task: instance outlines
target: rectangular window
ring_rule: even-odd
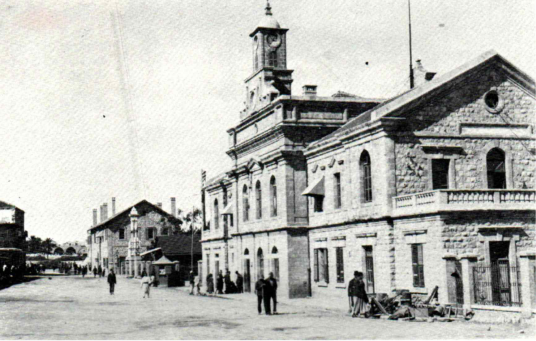
[[[207,271],[207,275],[211,273],[210,270],[210,254],[206,254],[206,259],[205,257]]]
[[[323,212],[323,203],[324,197],[322,196],[317,195],[313,197],[314,203],[314,212]]]
[[[336,247],[336,261],[337,279],[337,283],[344,283],[344,248],[342,247]]]
[[[162,228],[162,234],[163,236],[167,236],[169,233],[169,229],[167,228]]]
[[[414,287],[424,287],[424,275],[423,252],[423,244],[412,244],[411,247],[412,257],[413,279],[413,283]]]
[[[439,189],[449,189],[449,159],[432,159],[432,176],[433,188],[434,190]]]
[[[335,173],[334,176],[334,198],[335,202],[334,203],[335,209],[341,208],[342,206],[342,200],[341,181],[341,174],[339,173]]]
[[[125,229],[121,228],[118,233],[119,234],[119,238],[120,240],[124,240],[125,238]]]
[[[154,237],[154,228],[147,228],[147,239],[153,239]]]
[[[324,282],[329,283],[329,278],[328,255],[328,250],[325,248],[314,249],[315,253],[315,281],[320,281]]]
[[[365,275],[366,289],[367,293],[374,293],[374,277],[373,254],[373,247],[371,246],[363,246],[363,249],[365,253]]]

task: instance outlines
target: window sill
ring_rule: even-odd
[[[317,286],[320,287],[328,287],[328,284],[330,283],[322,282],[317,282]]]
[[[340,283],[336,285],[336,288],[339,289],[345,289],[348,287],[344,284]]]

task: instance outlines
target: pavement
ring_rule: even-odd
[[[257,315],[256,298],[251,294],[214,296],[190,296],[184,288],[152,287],[150,299],[143,299],[139,281],[118,276],[116,295],[110,296],[105,278],[68,276],[63,277],[47,277],[13,286],[0,292],[0,339],[451,339],[492,338],[533,338],[536,334],[534,326],[485,324],[462,322],[408,322],[366,319],[353,319],[345,312],[315,306],[312,299],[289,300],[278,304],[278,316]]]

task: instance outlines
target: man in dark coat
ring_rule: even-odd
[[[358,317],[361,315],[366,317],[366,305],[368,302],[368,298],[363,280],[363,274],[360,272],[358,272],[356,278],[357,285],[356,289],[356,303],[355,301],[352,317]]]
[[[277,287],[278,287],[276,278],[274,276],[273,272],[270,272],[268,280],[269,284],[270,282],[271,290],[271,295],[270,297],[273,302],[273,313],[276,314],[277,312]]]
[[[93,270],[94,277],[98,276],[97,275],[98,270],[96,269],[98,268],[94,267]]]
[[[102,277],[102,268],[99,264],[98,269],[99,278],[100,277]]]
[[[110,294],[113,295],[114,295],[115,284],[117,283],[116,278],[116,276],[113,269],[112,268],[108,276],[108,281],[110,289]]]
[[[349,282],[348,287],[349,310],[349,313],[352,313],[354,306],[356,297],[357,299],[357,295],[358,277],[359,273],[358,271],[354,271],[354,278]]]
[[[243,293],[243,282],[244,280],[242,275],[237,271],[234,273],[236,273],[237,279],[236,278],[237,292],[239,293]]]
[[[190,295],[194,295],[195,281],[195,276],[193,271],[190,271],[189,276],[189,284],[191,288]]]
[[[264,291],[265,283],[264,279],[261,278],[256,282],[255,287],[255,292],[257,296],[258,306],[258,313],[261,314],[262,312],[262,304],[264,295]]]
[[[225,289],[225,293],[228,294],[232,294],[233,292],[232,288],[231,281],[230,271],[228,269],[224,277]]]
[[[223,294],[223,277],[222,270],[220,270],[218,275],[216,284],[217,288],[217,294]]]
[[[263,297],[265,312],[266,315],[271,315],[271,298],[273,293],[273,289],[271,284],[268,278],[264,280],[265,284],[263,288]]]

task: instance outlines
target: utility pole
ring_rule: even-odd
[[[412,40],[411,19],[411,11],[410,0],[408,0],[408,9],[409,29],[409,48],[410,66],[409,64],[410,70],[409,76],[410,84],[410,89],[414,89],[414,73],[412,63]]]

